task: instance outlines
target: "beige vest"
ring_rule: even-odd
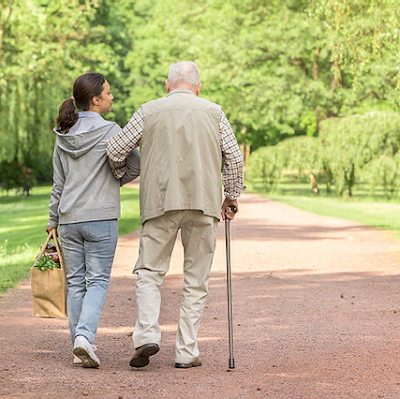
[[[181,210],[201,210],[205,214],[220,219],[222,196],[221,170],[222,162],[222,155],[220,147],[220,136],[219,121],[221,109],[218,105],[196,96],[193,92],[187,89],[180,88],[172,91],[167,96],[147,103],[142,106],[144,118],[144,131],[140,142],[141,158],[140,199],[141,220],[143,224],[146,220],[162,216],[166,211]]]

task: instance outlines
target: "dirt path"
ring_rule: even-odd
[[[228,352],[224,240],[223,224],[219,225],[219,237],[210,286],[210,294],[200,330],[200,349],[204,366],[195,369],[179,370],[174,368],[174,340],[181,289],[181,247],[176,246],[169,274],[164,283],[161,321],[163,334],[162,348],[146,369],[132,370],[128,364],[133,348],[131,337],[135,315],[135,307],[132,270],[138,247],[138,232],[120,238],[113,274],[112,283],[96,340],[102,365],[98,371],[73,366],[67,323],[63,320],[33,318],[28,281],[22,282],[17,289],[9,290],[0,302],[0,396],[6,398],[84,397],[103,398],[262,398],[400,398],[400,293],[399,258],[400,242],[391,240],[386,234],[356,223],[312,214],[252,195],[243,195],[240,204],[240,212],[231,227],[234,309],[234,334],[236,369],[228,372]]]

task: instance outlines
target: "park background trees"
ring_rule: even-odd
[[[255,153],[255,168],[279,175],[277,171],[295,167],[294,148],[316,148],[315,166],[296,165],[300,175],[311,169],[339,193],[349,191],[349,184],[335,165],[329,163],[330,150],[318,147],[322,142],[337,143],[337,151],[353,133],[354,121],[373,120],[378,131],[381,118],[399,113],[400,65],[399,21],[400,3],[396,0],[262,0],[193,1],[141,0],[2,0],[0,4],[0,181],[14,172],[15,185],[20,177],[19,166],[29,168],[37,181],[51,180],[51,156],[54,140],[53,128],[61,101],[70,96],[72,83],[79,74],[92,70],[104,73],[109,81],[115,98],[113,110],[107,117],[124,125],[140,104],[163,95],[169,64],[178,60],[193,60],[199,65],[202,83],[202,96],[221,105],[227,115],[241,144],[261,153],[273,152],[275,147],[287,148],[284,156],[268,158],[267,164],[260,163],[263,158]],[[355,178],[371,178],[375,169],[380,169],[382,175],[393,173],[397,150],[393,150],[391,155],[379,151],[361,167],[358,160]],[[380,133],[369,129],[360,132],[359,137]],[[257,176],[257,170],[249,170],[249,176]],[[316,140],[297,140],[302,135]]]

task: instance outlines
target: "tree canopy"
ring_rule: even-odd
[[[274,145],[287,138],[305,135],[315,137],[319,134],[321,122],[330,117],[343,117],[378,110],[399,110],[400,70],[398,62],[400,58],[399,25],[400,3],[396,0],[260,0],[195,1],[137,0],[0,0],[0,161],[20,163],[34,169],[41,179],[48,178],[54,137],[52,131],[61,101],[70,96],[73,81],[81,74],[90,70],[105,73],[115,97],[113,112],[106,116],[123,126],[142,103],[164,95],[169,64],[181,60],[193,60],[198,64],[202,83],[202,96],[221,105],[228,117],[240,142],[255,148],[267,145]]]

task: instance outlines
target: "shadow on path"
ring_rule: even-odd
[[[229,354],[227,337],[226,282],[224,273],[213,273],[210,283],[210,294],[199,335],[199,343],[204,363],[202,367],[183,372],[173,367],[174,343],[182,283],[182,276],[167,276],[162,292],[163,301],[160,321],[163,334],[162,349],[144,370],[131,370],[128,364],[133,348],[131,337],[135,315],[133,278],[114,278],[99,329],[97,343],[102,364],[100,370],[83,370],[72,365],[72,358],[66,320],[36,319],[31,316],[31,306],[28,287],[24,286],[7,297],[1,311],[0,342],[0,355],[2,359],[0,394],[4,397],[34,397],[60,395],[67,397],[77,397],[87,394],[92,397],[187,397],[191,396],[214,397],[305,397],[310,398],[333,397],[398,397],[400,393],[399,335],[398,330],[400,315],[400,276],[383,276],[376,273],[348,273],[310,274],[308,270],[291,270],[233,274],[235,371],[227,371]],[[10,302],[18,298],[20,306],[15,310]],[[22,364],[15,359],[23,359]]]

